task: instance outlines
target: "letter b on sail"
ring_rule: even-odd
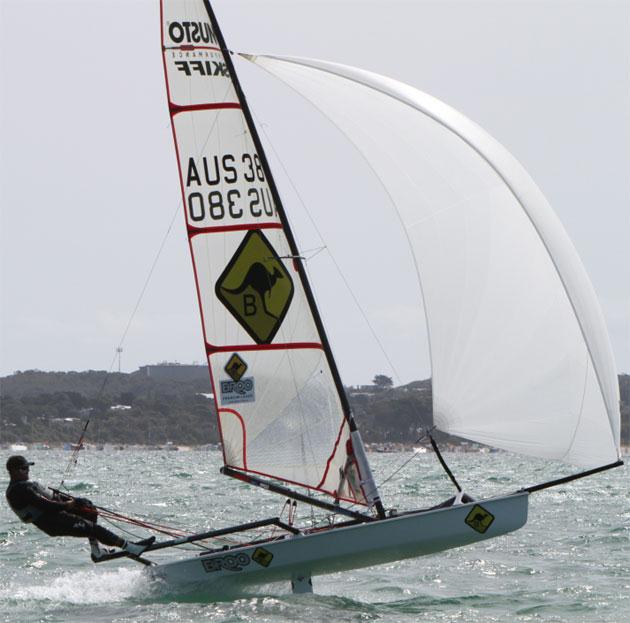
[[[292,280],[283,263],[266,237],[258,230],[252,230],[246,235],[216,283],[215,292],[217,297],[257,344],[267,344],[272,341],[280,327],[289,308],[293,296],[294,288]]]

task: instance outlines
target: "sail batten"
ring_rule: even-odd
[[[357,462],[348,444],[354,427],[342,385],[283,206],[227,48],[209,3],[203,0],[162,0],[162,44],[169,110],[175,143],[186,223],[201,316],[201,321],[226,466],[309,488],[353,503],[372,504],[375,496],[366,497],[361,488],[350,487],[346,473]]]
[[[441,102],[403,83],[359,69],[318,60],[276,56],[242,55],[279,78],[310,101],[352,141],[380,179],[397,214],[414,257],[424,298],[433,377],[434,421],[441,430],[496,447],[590,467],[614,461],[619,455],[619,393],[612,351],[599,305],[583,266],[560,223],[543,196],[521,165],[481,128]]]

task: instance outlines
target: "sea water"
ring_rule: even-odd
[[[155,621],[266,622],[303,621],[327,623],[342,621],[456,621],[480,623],[490,621],[600,622],[615,623],[630,621],[630,499],[627,466],[531,495],[528,524],[516,533],[439,554],[355,571],[313,578],[314,595],[293,595],[284,583],[263,586],[230,596],[161,585],[149,579],[139,564],[125,559],[93,565],[85,540],[69,538],[49,538],[34,527],[21,524],[4,503],[0,510],[0,620],[9,622],[151,622]],[[153,451],[142,449],[84,451],[66,484],[73,495],[91,498],[98,505],[184,529],[206,530],[273,516],[281,513],[284,499],[218,474],[222,456],[216,451]],[[445,453],[445,458],[467,492],[475,497],[496,495],[571,473],[569,468],[501,453]],[[432,453],[416,455],[400,472],[412,451],[369,455],[382,490],[386,506],[407,509],[427,507],[451,496],[454,490]],[[59,450],[40,450],[26,453],[35,463],[30,476],[42,484],[58,485],[70,454]],[[319,521],[305,504],[298,505],[298,521]],[[184,551],[161,553],[161,557],[184,556]],[[148,534],[133,526],[132,532],[140,537]]]

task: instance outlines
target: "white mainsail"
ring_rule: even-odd
[[[585,466],[600,465],[618,459],[620,438],[619,392],[614,361],[603,317],[588,277],[566,233],[548,203],[521,165],[484,130],[441,102],[403,83],[355,68],[311,59],[242,55],[272,73],[312,102],[358,147],[388,192],[413,252],[424,298],[431,355],[435,422],[440,430],[504,449]]]
[[[188,235],[197,287],[204,336],[226,465],[249,473],[263,475],[308,487],[347,501],[372,504],[378,494],[372,484],[366,485],[370,473],[340,387],[340,383],[310,296],[270,174],[245,108],[246,104],[222,47],[222,38],[208,4],[200,0],[162,0],[162,42],[168,99],[177,154]]]

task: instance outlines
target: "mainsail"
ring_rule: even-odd
[[[600,465],[618,460],[620,439],[619,391],[612,351],[599,305],[589,280],[573,246],[547,201],[520,164],[485,131],[445,104],[401,82],[352,67],[310,59],[245,55],[311,101],[358,147],[386,189],[413,254],[425,304],[431,356],[435,421],[440,430],[504,449],[585,466]]]
[[[195,276],[205,344],[218,415],[225,466],[304,486],[353,503],[374,504],[378,497],[309,286],[262,148],[221,34],[209,4],[200,0],[161,0],[162,45],[168,97],[178,161],[187,229]]]

